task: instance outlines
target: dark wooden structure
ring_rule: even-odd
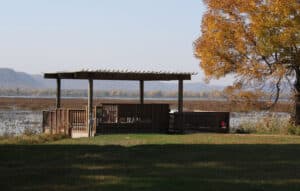
[[[169,125],[169,113],[170,109],[168,104],[104,104],[101,106],[96,108],[96,134],[117,133],[167,133]]]
[[[228,112],[186,112],[178,113],[180,112],[176,113],[174,113],[171,117],[173,121],[174,119],[173,125],[170,131],[183,133],[184,132],[211,132],[228,133],[229,131],[230,117],[230,113]]]
[[[88,109],[56,109],[43,112],[43,125],[44,131],[53,134],[61,133],[73,137],[78,137],[87,136],[91,134],[135,133],[178,133],[201,132],[210,132],[229,133],[230,112],[188,112],[169,114],[169,104],[163,104],[102,104],[104,105],[94,107],[92,112],[94,120],[93,122],[92,129],[88,129]]]
[[[87,112],[86,117],[87,115],[88,131],[88,136],[91,137],[93,133],[92,131],[94,124],[95,117],[93,117],[93,80],[134,80],[140,82],[140,99],[139,101],[142,106],[144,105],[144,81],[165,81],[178,80],[178,112],[182,114],[183,108],[183,80],[190,80],[192,73],[181,73],[159,72],[137,72],[117,71],[113,71],[99,70],[97,71],[88,71],[68,72],[48,73],[44,74],[44,77],[50,79],[56,79],[57,83],[56,109],[61,109],[61,80],[63,79],[84,80],[88,80],[89,84],[88,91],[88,103]]]

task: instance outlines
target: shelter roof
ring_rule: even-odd
[[[152,71],[133,71],[121,70],[123,71],[115,70],[80,70],[82,71],[68,72],[46,73],[44,74],[44,78],[53,79],[78,79],[83,80],[83,79],[106,80],[134,80],[155,81],[159,81],[182,80],[191,80],[191,76],[197,74],[195,73],[189,73],[185,72],[181,73],[177,72],[170,72],[158,71],[160,72]]]

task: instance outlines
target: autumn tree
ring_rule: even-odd
[[[295,0],[204,0],[208,9],[202,20],[202,31],[201,36],[194,42],[195,56],[200,59],[200,66],[204,70],[207,80],[214,79],[218,79],[230,74],[234,76],[236,80],[233,85],[228,89],[232,92],[258,92],[259,94],[266,90],[273,90],[270,97],[273,102],[277,102],[280,95],[288,86],[295,92],[297,103],[300,102],[300,0]],[[300,125],[300,107],[296,107],[296,123]]]

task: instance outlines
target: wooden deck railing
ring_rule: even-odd
[[[69,128],[72,129],[73,132],[78,131],[82,132],[83,131],[87,131],[87,114],[86,110],[69,110]]]
[[[75,133],[83,133],[87,132],[87,114],[86,110],[72,109],[54,109],[56,110],[43,111],[43,131],[47,133],[56,134],[63,134],[71,136]]]

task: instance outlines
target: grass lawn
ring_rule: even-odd
[[[103,191],[126,190],[140,191],[157,190],[222,190],[265,191],[300,190],[300,137],[294,136],[246,135],[203,134],[193,134],[189,135],[110,135],[100,136],[90,139],[65,139],[48,143],[31,145],[5,144],[0,142],[0,190],[57,190],[61,191],[72,190],[84,190],[88,191],[99,190]]]

